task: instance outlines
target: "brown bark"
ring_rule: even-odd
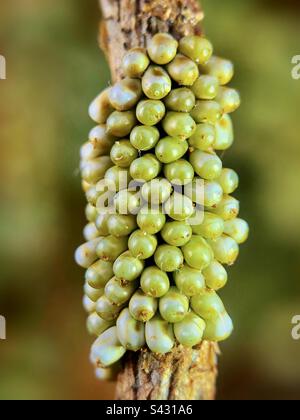
[[[205,341],[195,349],[188,349],[178,345],[168,355],[156,355],[147,350],[136,353],[128,352],[125,361],[123,372],[119,375],[116,395],[116,399],[123,400],[211,400],[215,398],[216,389],[218,345]],[[200,23],[203,19],[204,15],[197,0],[99,0],[102,11],[103,18],[100,29],[100,44],[105,53],[110,66],[113,81],[122,78],[121,61],[126,50],[138,46],[144,47],[149,37],[158,32],[169,32],[178,39],[184,35],[201,33]]]
[[[123,400],[214,400],[216,392],[217,363],[218,345],[205,341],[195,349],[190,349],[179,346],[175,347],[172,352],[166,355],[156,355],[147,350],[143,350],[138,354],[128,353],[125,363],[125,367],[123,371],[119,376],[117,386],[116,399]]]
[[[204,14],[197,0],[99,0],[102,11],[103,18],[100,31],[100,44],[106,55],[111,68],[112,78],[114,81],[118,79],[122,76],[121,65],[121,61],[125,51],[133,47],[140,46],[144,47],[149,37],[155,33],[160,32],[166,32],[170,33],[177,38],[194,33],[201,33],[201,29],[199,23],[203,20]]]

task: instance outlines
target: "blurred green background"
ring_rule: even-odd
[[[79,149],[92,125],[87,116],[87,108],[90,101],[109,81],[109,71],[97,44],[99,14],[96,0],[13,0],[0,3],[0,53],[7,59],[7,81],[0,81],[0,182],[1,194],[0,217],[0,314],[7,318],[7,341],[0,341],[0,399],[104,399],[113,397],[113,385],[96,383],[88,358],[90,340],[85,330],[85,315],[81,306],[83,274],[73,263],[73,250],[81,243],[85,201],[81,191],[78,164]],[[205,27],[219,54],[231,58],[236,63],[236,76],[233,84],[242,92],[244,106],[235,114],[236,144],[225,156],[225,165],[235,168],[241,175],[241,185],[238,195],[242,202],[242,216],[251,223],[252,233],[248,244],[243,247],[240,260],[231,270],[229,284],[222,295],[235,321],[236,329],[233,338],[222,345],[222,356],[220,360],[219,399],[300,399],[300,343],[291,339],[291,318],[300,312],[300,197],[298,184],[300,173],[300,82],[291,78],[291,58],[300,53],[300,6],[298,1],[237,0],[203,0],[206,16]]]

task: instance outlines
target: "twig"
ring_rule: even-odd
[[[125,359],[123,372],[119,375],[116,396],[118,400],[211,400],[215,398],[216,389],[218,345],[208,342],[204,342],[196,349],[187,349],[180,346],[175,347],[171,353],[161,356],[156,355],[147,350],[136,353],[128,352]],[[103,18],[100,28],[100,46],[104,51],[110,66],[113,81],[122,78],[121,61],[126,50],[137,46],[144,47],[149,37],[158,32],[167,32],[178,38],[190,34],[200,34],[202,30],[199,24],[203,20],[204,14],[197,0],[99,0],[102,11]]]

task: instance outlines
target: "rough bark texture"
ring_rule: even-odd
[[[147,350],[143,350],[138,354],[128,353],[125,363],[125,367],[123,371],[119,376],[117,386],[116,399],[123,400],[214,400],[216,391],[217,361],[218,346],[212,343],[205,341],[196,349],[189,349],[178,346],[170,353],[166,355],[156,355]]]
[[[218,345],[205,341],[195,349],[187,349],[180,346],[175,347],[171,353],[163,356],[156,355],[147,350],[136,353],[128,352],[125,360],[123,372],[119,375],[116,394],[116,399],[123,400],[211,400],[215,398],[216,389]],[[204,15],[198,1],[192,0],[99,0],[102,11],[103,18],[100,29],[100,45],[107,57],[110,67],[113,81],[122,78],[121,61],[126,50],[138,46],[144,47],[149,37],[158,32],[167,32],[178,38],[190,34],[201,34],[200,23],[203,19]]]
[[[203,20],[204,16],[203,12],[197,0],[99,0],[102,11],[103,18],[100,31],[100,44],[106,55],[111,69],[113,81],[118,79],[122,76],[121,65],[121,61],[125,51],[133,47],[139,46],[144,47],[149,37],[155,33],[160,32],[168,32],[178,38],[188,34],[201,33],[201,29],[199,23]]]

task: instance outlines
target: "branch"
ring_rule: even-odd
[[[175,347],[172,352],[166,355],[156,355],[147,350],[143,350],[138,354],[129,352],[125,361],[125,367],[123,372],[119,375],[116,395],[116,399],[123,400],[214,400],[216,392],[217,363],[218,345],[205,341],[196,349],[190,349],[179,346]]]
[[[189,34],[202,33],[199,24],[203,19],[204,15],[197,0],[99,0],[102,11],[103,19],[100,30],[100,45],[105,53],[111,69],[112,77],[114,81],[118,79],[122,76],[121,61],[126,50],[137,46],[142,47],[146,46],[147,39],[157,32],[166,32],[171,33],[176,39]]]
[[[117,387],[116,398],[122,400],[210,400],[215,398],[216,388],[218,345],[205,341],[196,349],[189,349],[178,346],[174,348],[172,352],[166,355],[156,355],[147,350],[136,353],[128,352],[125,361],[124,370],[119,376]],[[111,71],[113,81],[122,78],[121,61],[126,51],[131,48],[137,46],[144,47],[151,36],[158,32],[168,32],[178,39],[185,35],[202,33],[199,23],[203,20],[204,14],[197,0],[99,0],[103,18],[100,29],[100,45],[106,55]]]

